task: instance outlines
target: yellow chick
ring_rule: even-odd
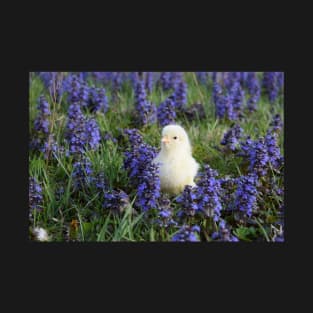
[[[167,125],[162,129],[161,150],[153,161],[154,164],[159,164],[160,168],[160,174],[161,190],[170,194],[175,195],[183,191],[184,187],[187,185],[195,186],[194,179],[199,168],[199,165],[192,156],[191,145],[186,131],[180,125]]]

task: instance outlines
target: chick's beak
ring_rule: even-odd
[[[162,137],[161,142],[166,144],[170,142],[169,138],[167,136],[163,136],[165,137]]]

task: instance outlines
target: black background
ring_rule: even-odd
[[[2,268],[9,278],[3,281],[11,309],[21,303],[24,309],[57,310],[80,308],[87,312],[94,312],[96,304],[101,311],[119,310],[124,304],[127,310],[136,310],[142,307],[149,312],[154,309],[160,311],[185,309],[195,313],[201,307],[206,311],[217,310],[253,310],[280,311],[285,302],[293,303],[299,311],[303,303],[302,299],[294,298],[297,291],[301,290],[301,298],[305,298],[304,282],[308,277],[307,265],[311,248],[304,243],[309,236],[305,224],[312,206],[304,203],[305,190],[302,177],[295,178],[297,173],[304,177],[310,163],[304,159],[311,144],[309,132],[300,129],[304,124],[304,107],[312,102],[308,92],[308,98],[301,100],[307,89],[303,86],[307,81],[302,74],[308,70],[304,64],[300,65],[303,53],[296,55],[292,49],[300,49],[301,36],[285,29],[287,19],[279,8],[269,7],[258,8],[260,15],[253,10],[240,16],[228,6],[218,9],[199,7],[203,14],[191,11],[184,15],[180,10],[182,5],[171,12],[159,3],[149,7],[149,13],[130,14],[124,6],[115,11],[95,9],[92,13],[88,10],[79,16],[74,8],[48,7],[39,14],[27,15],[22,25],[4,35],[8,42],[2,46],[6,53],[4,60],[9,68],[4,77],[7,84],[3,91],[8,97],[2,103],[2,109],[9,110],[1,116],[4,127],[2,134],[2,167],[7,174],[2,178],[3,186],[2,211],[9,216],[2,219],[4,253]],[[30,71],[285,71],[285,180],[286,218],[284,243],[131,243],[41,243],[28,241],[28,75]],[[159,7],[159,12],[152,16],[155,6]],[[114,19],[106,20],[111,14]]]

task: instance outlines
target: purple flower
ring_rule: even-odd
[[[237,181],[238,187],[235,196],[235,203],[234,205],[235,209],[240,211],[247,215],[249,217],[251,217],[253,210],[256,208],[257,190],[258,177],[254,174],[249,174],[245,176],[240,176]]]
[[[122,86],[123,80],[123,73],[121,72],[114,72],[112,82],[112,88],[117,90],[120,91]]]
[[[64,82],[63,86],[64,90],[68,92],[68,99],[70,104],[78,104],[82,106],[82,107],[86,107],[88,105],[89,99],[89,92],[90,94],[89,88],[86,84],[85,82],[80,80],[77,75],[71,74],[67,76],[67,77],[64,81]]]
[[[214,222],[215,221],[219,220],[221,214],[222,206],[220,200],[221,191],[221,187],[220,180],[216,178],[217,172],[207,165],[204,167],[204,171],[198,174],[199,180],[196,187],[186,185],[182,194],[176,198],[177,203],[181,204],[182,210],[178,213],[179,217],[192,216],[198,213],[202,213],[207,217],[213,217]]]
[[[85,189],[86,188],[93,182],[93,171],[91,165],[91,161],[86,157],[79,161],[76,161],[73,165],[73,169],[72,176],[74,188],[76,191]]]
[[[196,72],[197,80],[198,80],[200,84],[205,85],[207,83],[208,77],[208,72]]]
[[[71,104],[69,108],[68,115],[67,128],[65,137],[68,142],[70,146],[70,153],[74,154],[78,154],[83,153],[86,149],[90,149],[94,150],[98,148],[101,139],[100,135],[100,131],[97,123],[94,119],[85,117],[80,109],[80,105],[76,104]]]
[[[139,184],[137,190],[137,194],[136,205],[142,208],[143,211],[147,211],[153,208],[157,208],[157,201],[160,196],[160,187],[159,170],[158,166],[150,162],[146,164],[144,169],[139,177]]]
[[[138,80],[135,92],[135,105],[139,118],[139,122],[141,125],[145,125],[149,123],[154,123],[156,120],[156,108],[154,104],[147,100],[146,90],[145,89],[144,83],[142,80]]]
[[[169,90],[171,87],[171,72],[161,72],[160,78],[159,79],[158,84],[161,85],[162,89],[165,91]]]
[[[263,138],[259,138],[261,139],[255,141],[252,148],[251,148],[249,156],[250,161],[250,165],[249,169],[250,171],[255,173],[260,177],[266,175],[267,170],[268,168],[268,164],[269,158],[266,145]]]
[[[221,189],[221,185],[220,180],[216,178],[218,174],[217,171],[212,169],[209,165],[204,165],[204,171],[198,174],[199,180],[197,183],[198,205],[200,209],[204,214],[205,216],[209,217],[213,217],[213,221],[218,221],[221,215],[222,205],[220,201]]]
[[[246,77],[245,86],[247,87],[249,95],[250,94],[252,94],[256,84],[259,85],[259,81],[256,72],[248,72]]]
[[[62,82],[63,82],[64,74],[61,72],[39,72],[38,74],[41,79],[43,82],[45,87],[49,92],[52,98],[55,102],[59,100],[63,93],[64,92]]]
[[[112,72],[90,72],[90,75],[94,82],[101,83],[105,85],[107,85],[111,78],[111,76]]]
[[[87,144],[90,149],[95,150],[98,148],[100,141],[101,138],[100,133],[99,127],[95,119],[89,118],[91,119],[87,119],[85,125],[85,131],[87,140]]]
[[[105,89],[103,88],[99,88],[91,87],[90,90],[90,99],[89,104],[88,106],[91,111],[91,112],[95,112],[100,111],[98,112],[106,113],[108,109],[108,100]]]
[[[229,90],[233,87],[234,84],[238,82],[239,84],[241,77],[241,72],[225,72],[224,75],[224,83],[225,87]]]
[[[246,141],[241,143],[241,151],[239,151],[238,155],[249,161],[249,170],[251,173],[255,173],[258,177],[265,176],[268,170],[269,163],[270,159],[268,153],[268,149],[264,139],[262,137],[254,141],[247,137]]]
[[[160,179],[158,173],[158,166],[152,163],[157,153],[156,149],[144,143],[142,137],[136,129],[131,129],[124,132],[129,136],[130,148],[124,152],[124,167],[127,171],[132,185],[137,189],[137,198],[135,203],[137,207],[140,207],[144,211],[157,207],[157,200],[160,196]]]
[[[128,172],[131,180],[133,184],[137,186],[140,178],[145,169],[148,163],[149,165],[156,155],[155,149],[143,143],[138,145],[132,145],[131,148],[124,152],[124,167]]]
[[[242,107],[244,102],[245,96],[244,90],[242,89],[240,84],[239,81],[235,81],[231,87],[229,91],[229,96],[231,100],[231,104],[233,109],[235,118],[232,119],[234,119],[240,116]]]
[[[108,191],[104,192],[104,194],[103,199],[104,197],[103,207],[113,212],[114,213],[122,213],[129,204],[129,198],[127,194],[122,190],[111,190],[113,191]]]
[[[217,73],[219,72],[212,72],[212,79],[213,83],[215,83],[217,79]]]
[[[148,91],[146,92],[150,94],[152,93],[154,81],[153,72],[145,72],[145,89]]]
[[[179,216],[193,216],[198,212],[200,208],[198,205],[197,201],[199,196],[197,191],[199,191],[197,189],[187,185],[184,189],[182,194],[180,195],[176,198],[176,202],[180,204],[183,210],[179,213]]]
[[[257,105],[260,99],[261,94],[261,90],[260,83],[257,77],[255,72],[251,72],[248,74],[247,83],[248,91],[250,96],[247,102],[247,107],[249,111],[254,111],[257,109]]]
[[[176,90],[175,89],[177,88],[178,84],[184,80],[184,73],[182,72],[171,72],[170,75],[170,89]]]
[[[228,94],[224,95],[222,95],[217,99],[216,106],[216,113],[217,117],[221,119],[223,118],[227,118],[230,120],[236,120],[237,118],[237,113],[233,108],[233,104],[231,96]]]
[[[233,151],[237,150],[237,148],[239,144],[239,139],[241,138],[243,131],[239,124],[236,124],[233,126],[225,133],[223,138],[221,142],[221,145],[225,145],[229,150]]]
[[[273,103],[277,98],[278,97],[280,88],[279,83],[277,77],[278,77],[277,72],[265,72],[264,71],[262,84],[265,89],[265,91],[268,96],[270,102]]]
[[[37,72],[39,77],[43,83],[46,89],[48,89],[50,85],[54,75],[55,75],[55,72]]]
[[[283,89],[284,85],[284,72],[277,72],[277,81],[278,89],[281,90]]]
[[[278,137],[277,133],[273,133],[269,130],[266,135],[265,138],[265,144],[267,148],[268,158],[269,156],[269,161],[272,165],[273,167],[277,169],[282,165],[283,159],[281,155],[280,149],[278,145]]]
[[[239,83],[240,81],[241,86],[246,86],[249,72],[240,72],[240,78]]]
[[[106,192],[104,191],[108,190],[108,185],[107,181],[103,172],[100,172],[92,179],[95,186],[97,190],[101,192]]]
[[[158,218],[156,219],[156,223],[162,228],[167,228],[170,226],[175,225],[176,227],[177,223],[173,218],[173,210],[170,205],[170,200],[165,198],[161,198],[159,201],[158,210]]]
[[[180,81],[177,85],[173,95],[175,107],[176,107],[176,110],[181,110],[185,108],[187,103],[187,85],[184,81]]]
[[[200,241],[198,237],[198,235],[200,232],[200,227],[197,225],[192,226],[188,225],[182,225],[179,230],[177,234],[176,234],[172,237],[172,241],[176,241],[183,242],[187,241],[194,242]]]
[[[90,72],[79,72],[78,75],[80,80],[82,81],[86,81],[88,79],[89,73]]]
[[[225,94],[223,93],[223,89],[219,83],[215,82],[213,85],[213,91],[212,95],[215,106],[216,116],[221,119],[223,118],[227,118],[230,120],[236,120],[241,107],[243,96],[241,88],[235,83],[231,86],[230,90]]]
[[[237,154],[237,155],[247,159],[249,158],[249,154],[251,149],[252,149],[253,145],[253,141],[250,136],[247,136],[245,140],[245,141],[240,142],[240,150]]]
[[[67,130],[65,136],[65,137],[68,142],[70,146],[70,153],[83,153],[86,144],[85,123],[85,118],[80,109],[80,106],[77,104],[72,104],[69,108],[68,116],[69,116],[67,124]]]
[[[42,191],[42,187],[34,177],[29,177],[29,209],[31,210],[42,211],[43,198]]]
[[[241,117],[241,112],[243,104],[245,97],[244,91],[241,87],[239,80],[231,80],[231,83],[229,83],[226,94],[223,94],[223,90],[219,83],[215,82],[213,85],[213,101],[215,105],[216,111],[216,116],[221,119],[226,118],[230,120],[235,120],[239,117]]]
[[[139,72],[130,72],[129,75],[129,79],[131,82],[133,89],[136,89],[137,84],[140,79],[138,73]]]
[[[172,96],[169,96],[165,101],[161,103],[157,109],[157,117],[159,122],[162,127],[175,122],[176,116],[175,108],[175,104],[174,100]]]
[[[143,139],[141,134],[139,133],[138,129],[125,129],[124,132],[127,135],[131,146],[137,146],[143,143]]]
[[[219,227],[218,231],[213,233],[212,235],[212,239],[216,241],[229,242],[237,242],[239,241],[237,237],[231,234],[231,232],[229,228],[229,226],[227,226],[225,221],[221,219],[219,223]]]
[[[236,178],[224,177],[224,178],[219,179],[221,188],[220,195],[220,201],[227,212],[233,210],[234,199],[235,195],[235,191],[237,187],[237,180]]]
[[[273,118],[273,119],[270,125],[271,126],[273,127],[273,131],[276,132],[277,132],[281,131],[283,124],[282,120],[279,114],[276,114]]]
[[[38,115],[34,123],[34,127],[37,132],[41,132],[44,134],[48,134],[49,132],[49,117],[51,114],[49,106],[49,104],[46,99],[45,96],[41,95],[39,99],[38,110]]]
[[[214,82],[213,87],[212,96],[213,100],[213,104],[214,102],[215,106],[217,106],[219,101],[223,94],[223,90],[221,86],[218,82]]]
[[[78,95],[79,99],[79,103],[84,107],[88,106],[89,100],[89,93],[90,95],[89,87],[85,85],[81,85],[79,89]]]
[[[49,128],[50,124],[49,118],[51,114],[49,104],[46,99],[42,94],[39,99],[38,110],[38,114],[35,120],[34,125],[34,129],[35,131],[31,139],[30,145],[30,149],[37,150],[44,153],[44,158],[48,158],[51,151],[55,151],[59,148],[56,142],[55,142],[53,133],[51,133]]]

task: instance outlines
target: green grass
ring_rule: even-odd
[[[38,226],[47,229],[52,241],[128,241],[132,242],[141,241],[168,241],[177,230],[173,227],[168,231],[161,231],[144,215],[133,208],[136,194],[129,182],[127,174],[123,169],[123,156],[126,146],[117,145],[110,141],[102,141],[98,150],[86,152],[90,159],[95,173],[104,172],[111,188],[119,188],[127,192],[130,198],[130,203],[122,215],[116,215],[102,207],[103,200],[96,190],[86,190],[77,194],[73,190],[71,175],[73,170],[73,158],[62,155],[56,155],[46,161],[41,154],[30,152],[29,157],[29,175],[35,177],[42,183],[44,200],[43,205],[43,211],[35,214],[30,228]],[[229,176],[237,177],[242,174],[240,159],[226,155],[217,148],[221,148],[220,142],[224,133],[230,126],[231,122],[216,120],[214,113],[214,108],[211,98],[211,85],[207,86],[199,85],[193,73],[185,73],[188,86],[188,105],[201,102],[205,107],[205,118],[189,121],[185,118],[177,119],[177,123],[181,124],[186,130],[189,135],[193,148],[193,155],[201,166],[208,164],[219,172],[220,177]],[[43,92],[47,97],[52,109],[51,124],[57,142],[66,146],[64,135],[68,105],[66,97],[62,98],[61,103],[55,103],[49,96],[42,83],[38,77],[34,77],[30,83],[29,104],[29,119],[30,134],[32,134],[33,125],[37,112],[37,99]],[[136,127],[132,119],[132,113],[134,109],[134,94],[130,86],[124,86],[117,103],[111,104],[109,111],[105,114],[97,114],[96,119],[102,131],[109,131],[115,136],[119,135],[119,129]],[[269,104],[267,98],[263,96],[259,104],[259,109],[251,114],[247,114],[239,124],[253,139],[265,135],[271,121],[273,113],[278,113],[283,117],[283,104],[282,98],[273,105]],[[238,224],[234,232],[241,240],[252,241],[256,238],[256,234],[261,234],[267,242],[270,235],[270,223],[266,223],[266,218],[275,216],[275,210],[282,199],[268,199],[266,207],[262,208],[264,222],[258,219],[253,229]],[[156,147],[160,149],[160,142],[161,126],[154,124],[139,129],[146,143]],[[157,105],[169,95],[156,88],[148,98]],[[57,190],[60,186],[64,187],[64,193],[60,199],[56,196]],[[280,145],[283,153],[283,135],[280,136]],[[172,206],[177,210],[177,203],[171,198]],[[278,177],[281,184],[283,179]]]

